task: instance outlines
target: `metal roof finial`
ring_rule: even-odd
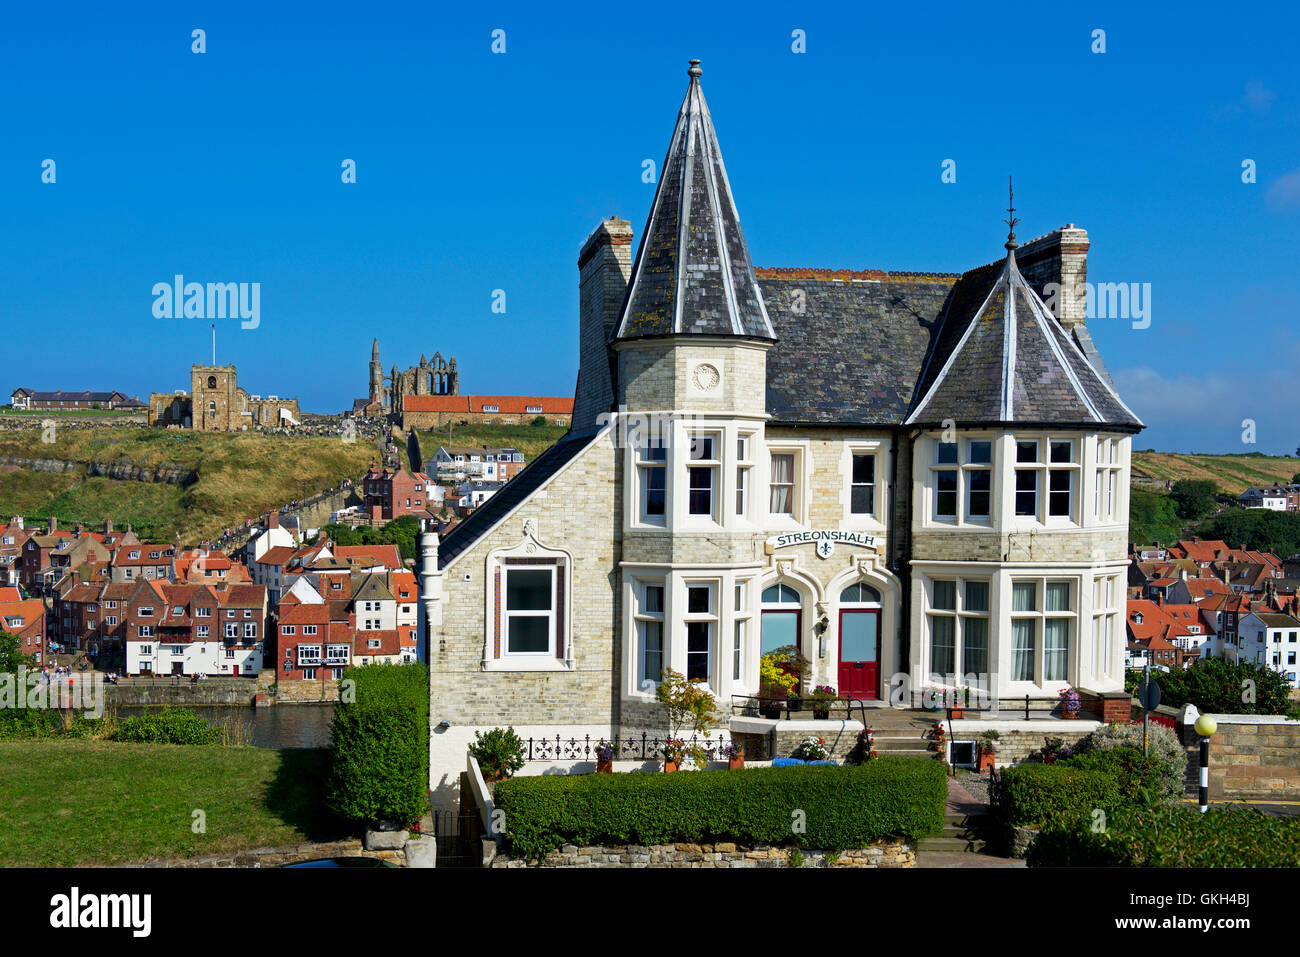
[[[1018,248],[1018,244],[1015,238],[1014,228],[1021,221],[1013,216],[1015,211],[1014,205],[1012,177],[1009,174],[1009,206],[1008,208],[1009,218],[1003,220],[1009,227],[1008,239],[1004,245],[1009,251]]]
[[[701,61],[698,59],[692,59],[689,61],[690,65],[688,71],[688,75],[693,78],[698,79],[702,74],[702,70],[699,65]]]

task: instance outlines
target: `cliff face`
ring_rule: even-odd
[[[193,469],[179,463],[164,463],[155,467],[143,467],[135,465],[129,458],[108,462],[89,462],[44,458],[38,459],[9,456],[0,456],[0,466],[11,466],[45,473],[60,474],[70,472],[80,472],[88,476],[101,477],[123,481],[134,481],[188,486],[198,481],[198,473]]]

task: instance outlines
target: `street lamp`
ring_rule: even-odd
[[[1217,723],[1209,714],[1201,714],[1197,719],[1193,728],[1200,737],[1199,799],[1201,813],[1205,813],[1208,809],[1208,780],[1210,739],[1217,729]]]

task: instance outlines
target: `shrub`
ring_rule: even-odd
[[[1046,830],[1035,839],[1027,852],[1027,864],[1032,867],[1095,866],[1148,867],[1300,867],[1300,817],[1269,817],[1251,808],[1213,808],[1203,815],[1196,807],[1180,806],[1169,808],[1130,807],[1110,812],[1104,828],[1084,826]]]
[[[744,844],[788,844],[834,850],[864,846],[876,839],[896,835],[919,838],[941,830],[947,791],[945,768],[931,760],[884,757],[856,767],[806,766],[666,774],[577,775],[517,778],[497,785],[494,803],[505,813],[507,848],[518,856],[535,859],[564,844],[610,845],[729,841]],[[806,829],[797,833],[791,827],[795,811],[802,811]]]
[[[498,780],[508,778],[523,767],[525,762],[523,743],[512,727],[506,729],[496,728],[486,733],[476,732],[476,740],[468,749],[469,754],[475,758],[487,780]]]
[[[421,664],[388,665],[382,664],[349,669],[344,679],[355,681],[353,700],[338,704],[332,725],[331,765],[325,800],[331,811],[348,820],[363,822],[395,821],[405,826],[417,822],[428,808],[429,692],[428,666]]]
[[[1027,764],[1009,768],[1002,772],[998,780],[997,807],[1005,822],[1014,826],[1065,826],[1090,817],[1095,808],[1110,809],[1122,803],[1118,781],[1108,772],[1081,769],[1058,763],[1050,765],[1040,764]]]
[[[1150,743],[1149,754],[1155,766],[1141,772],[1146,785],[1154,785],[1154,796],[1159,799],[1178,799],[1185,791],[1186,752],[1173,730],[1153,723],[1150,727]],[[1074,748],[1074,755],[1087,755],[1116,749],[1135,750],[1141,755],[1143,740],[1142,726],[1137,724],[1112,724],[1098,729],[1080,741]]]
[[[1176,669],[1154,676],[1162,694],[1162,703],[1176,708],[1188,703],[1195,705],[1200,711],[1219,714],[1249,714],[1286,715],[1291,711],[1290,687],[1285,675],[1262,664],[1251,662],[1236,663],[1214,658],[1199,661],[1188,669]],[[1254,687],[1253,701],[1243,701],[1245,687]]]
[[[1177,799],[1181,791],[1181,778],[1176,783],[1178,789],[1171,793],[1169,787],[1168,764],[1153,756],[1144,756],[1140,749],[1131,747],[1114,747],[1080,754],[1062,761],[1063,765],[1080,769],[1103,772],[1113,777],[1117,782],[1121,799],[1126,802],[1143,800],[1144,793],[1158,799]]]
[[[219,732],[200,716],[186,709],[176,708],[166,708],[157,713],[125,719],[112,735],[112,740],[119,742],[132,742],[189,745],[206,745],[218,743],[220,736]]]

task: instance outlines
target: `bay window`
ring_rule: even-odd
[[[1075,494],[1079,470],[1076,440],[1048,437],[1044,438],[1022,438],[1016,440],[1015,489],[1015,514],[1020,517],[1033,518],[1044,524],[1053,519],[1071,521],[1075,516]]]
[[[1074,584],[1069,580],[1020,580],[1012,582],[1012,680],[1041,683],[1069,681],[1070,649],[1075,618]]]
[[[712,676],[712,651],[717,622],[714,584],[688,583],[686,587],[687,605],[685,618],[686,634],[686,677],[689,681],[710,683]]]
[[[648,523],[663,524],[665,520],[666,492],[666,449],[659,441],[651,441],[637,448],[637,466],[640,521]]]
[[[657,684],[662,678],[664,643],[664,584],[660,583],[640,583],[638,589],[639,593],[634,615],[636,623],[640,669],[638,683],[652,682]]]
[[[687,469],[688,479],[688,513],[693,516],[703,516],[716,518],[715,503],[719,465],[717,457],[717,435],[697,434],[690,437],[689,462]]]
[[[738,437],[737,442],[736,489],[736,514],[739,519],[746,519],[748,511],[748,498],[749,478],[752,465],[750,458],[751,443],[752,435],[745,434]]]
[[[934,579],[931,584],[928,614],[931,641],[930,672],[939,675],[956,675],[959,659],[961,663],[961,675],[969,678],[988,675],[988,643],[989,585],[987,581],[960,579]]]

